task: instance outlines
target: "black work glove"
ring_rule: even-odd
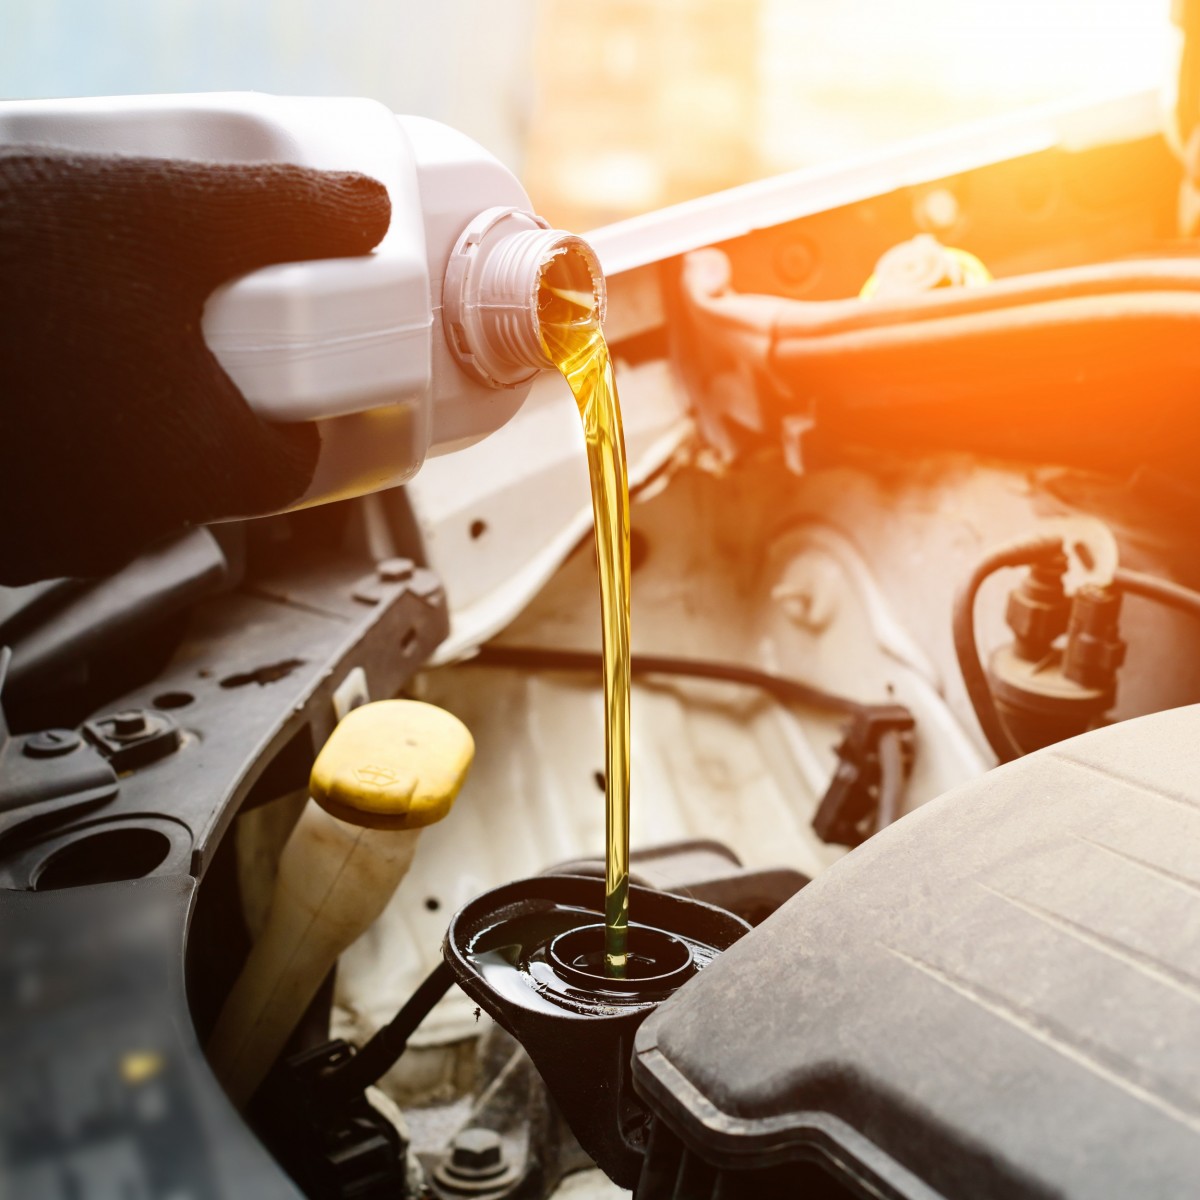
[[[255,416],[204,343],[200,324],[205,299],[217,285],[259,267],[286,261],[365,254],[383,237],[391,210],[384,186],[367,177],[272,164],[226,165],[12,147],[0,150],[0,583],[17,584],[58,576],[102,574],[119,566],[151,542],[187,525],[278,510],[302,495],[313,475],[320,438],[312,425],[274,425]]]

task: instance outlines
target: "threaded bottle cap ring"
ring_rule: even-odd
[[[543,271],[561,254],[576,254],[591,283],[592,296],[601,322],[605,316],[606,300],[605,280],[595,252],[584,240],[572,234],[550,228],[542,218],[514,208],[493,208],[478,214],[461,234],[447,264],[443,293],[443,320],[449,347],[462,368],[478,380],[494,388],[512,387],[529,381],[540,371],[554,366],[543,345],[538,319],[538,292]]]

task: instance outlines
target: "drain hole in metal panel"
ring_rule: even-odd
[[[165,861],[171,849],[171,840],[159,830],[140,828],[120,828],[106,830],[80,838],[53,854],[38,873],[35,884],[36,891],[48,891],[141,878],[148,875]]]

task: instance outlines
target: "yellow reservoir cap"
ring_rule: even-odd
[[[433,705],[413,700],[387,700],[367,704],[351,711],[342,719],[318,755],[310,776],[311,798],[332,815],[350,823],[371,828],[397,830],[414,829],[433,824],[447,815],[466,777],[475,752],[471,733],[457,717]]]
[[[993,277],[987,267],[978,257],[963,249],[943,245],[930,234],[920,234],[912,239],[892,247],[881,258],[859,293],[861,299],[908,297],[944,288],[979,287],[991,282]]]

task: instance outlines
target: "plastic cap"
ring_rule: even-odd
[[[886,299],[916,295],[941,288],[956,287],[977,287],[991,282],[992,276],[981,260],[971,253],[958,248],[945,246],[930,234],[920,234],[912,239],[892,247],[880,258],[873,273],[860,291],[860,297]]]
[[[446,335],[453,354],[465,371],[491,387],[506,388],[526,382],[540,371],[554,366],[542,342],[538,319],[538,295],[542,274],[550,263],[565,253],[576,256],[581,271],[590,281],[594,303],[602,321],[606,306],[606,286],[596,252],[579,236],[550,228],[542,218],[514,208],[492,208],[477,215],[460,236],[448,262],[443,291],[443,313]]]
[[[474,742],[466,726],[456,717],[433,705],[411,700],[392,700],[369,703],[351,711],[337,726],[315,761],[310,778],[311,797],[332,815],[353,824],[381,829],[415,829],[437,822],[447,815],[466,777],[474,755]]]

